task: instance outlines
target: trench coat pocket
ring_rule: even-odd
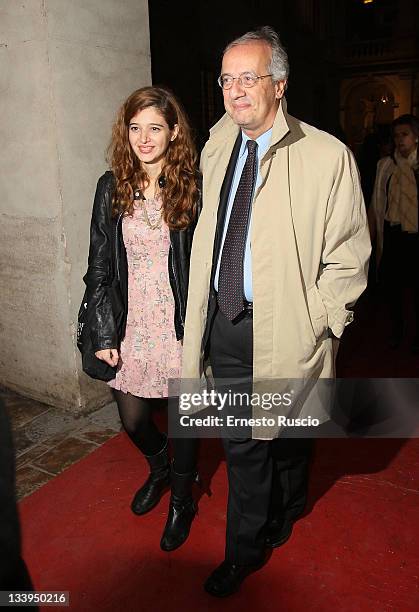
[[[307,302],[311,324],[316,343],[328,328],[328,319],[327,312],[319,291],[316,285],[314,285],[307,290]]]

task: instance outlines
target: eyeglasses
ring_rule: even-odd
[[[254,87],[259,79],[263,79],[272,76],[272,74],[258,76],[252,73],[247,72],[242,74],[238,77],[233,77],[230,75],[221,75],[217,81],[220,87],[224,90],[230,89],[233,85],[234,81],[237,80],[240,85],[245,88],[249,88]]]

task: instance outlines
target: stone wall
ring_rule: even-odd
[[[83,291],[82,277],[86,268],[91,205],[97,179],[106,168],[104,154],[117,108],[130,92],[151,82],[149,42],[148,7],[146,0],[30,0],[2,0],[0,7],[0,129],[2,146],[0,150],[0,214],[1,220],[0,265],[0,384],[44,402],[77,412],[93,409],[110,399],[105,383],[91,381],[81,372],[79,355],[75,343],[76,318]]]

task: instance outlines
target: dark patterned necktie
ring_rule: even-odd
[[[243,271],[246,240],[248,227],[248,223],[257,171],[257,143],[250,139],[247,143],[248,154],[236,192],[226,233],[221,258],[218,285],[218,300],[219,308],[230,321],[234,320],[244,309],[244,276]]]

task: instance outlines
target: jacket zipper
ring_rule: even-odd
[[[182,302],[180,298],[180,294],[178,284],[178,282],[175,270],[173,258],[173,251],[172,244],[170,244],[171,254],[171,260],[172,270],[174,277],[176,289],[177,294],[179,303],[179,310],[182,326],[184,329],[184,322],[182,314]]]

